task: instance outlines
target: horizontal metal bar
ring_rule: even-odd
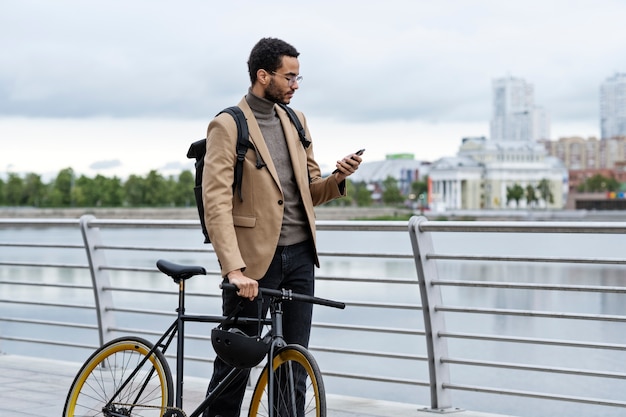
[[[443,384],[443,389],[461,390],[485,393],[498,394],[541,399],[554,400],[578,403],[626,408],[626,402],[617,400],[612,400],[593,398],[575,396],[551,394],[519,390],[509,390],[467,385],[454,384],[450,383]]]
[[[12,318],[0,317],[0,321],[7,322],[27,324],[42,325],[46,325],[63,327],[74,328],[78,328],[92,330],[96,330],[98,329],[97,325],[90,324],[74,323],[54,321],[44,320],[28,319]]]
[[[63,219],[53,218],[55,219],[47,218],[2,218],[0,221],[0,227],[5,227],[42,228],[65,227],[74,227],[78,228],[80,223],[79,219]]]
[[[96,308],[93,306],[83,305],[64,303],[52,303],[35,301],[17,300],[0,299],[0,303],[16,304],[21,305],[33,305],[41,307],[41,306],[48,307],[63,307],[81,309],[89,309],[93,310]]]
[[[407,360],[428,361],[428,357],[421,355],[414,355],[394,353],[356,350],[336,348],[328,348],[320,346],[309,346],[309,350],[317,352],[324,352],[338,354],[352,355],[372,357],[385,358]]]
[[[4,280],[0,280],[0,285],[8,285],[31,286],[43,287],[58,288],[66,288],[86,290],[92,290],[92,286],[71,284],[57,283],[52,283],[32,281],[20,281]]]
[[[175,312],[159,310],[137,309],[128,308],[110,307],[106,307],[106,311],[137,314],[148,314],[153,315],[170,316],[174,317],[177,316]]]
[[[418,286],[419,284],[416,277],[411,279],[405,278],[393,279],[395,278],[372,278],[339,276],[317,275],[316,273],[315,280],[318,281],[351,282],[357,282],[365,284],[390,284],[409,285],[413,285]]]
[[[193,356],[189,355],[185,355],[184,358],[187,361],[192,361],[204,363],[211,363],[215,361],[212,358],[204,357]],[[166,354],[165,357],[171,360],[175,360],[176,359],[176,355],[172,354]]]
[[[352,307],[373,308],[396,309],[406,310],[413,311],[421,311],[422,307],[418,305],[410,304],[401,304],[383,303],[363,302],[345,301],[346,306]]]
[[[379,259],[402,259],[413,260],[413,256],[411,254],[397,253],[383,253],[361,252],[319,252],[317,256],[332,257],[346,257],[357,258],[361,257]]]
[[[626,322],[626,316],[591,314],[576,314],[570,313],[548,312],[529,310],[495,309],[482,309],[466,307],[458,307],[434,306],[435,310],[439,312],[464,313],[479,314],[486,314],[530,317],[553,318],[560,319],[583,320],[588,320],[612,322]]]
[[[4,336],[0,336],[0,340],[18,342],[33,343],[51,345],[69,347],[83,348],[88,349],[94,350],[100,347],[96,344],[82,344],[74,342],[65,342],[56,340],[52,340],[29,338],[20,337]]]
[[[315,222],[317,231],[375,231],[398,232],[408,232],[408,221],[360,221],[354,220],[348,221],[336,220],[319,220]]]
[[[523,365],[510,363],[487,361],[480,361],[467,359],[447,358],[441,358],[442,363],[456,364],[463,365],[494,368],[510,369],[517,370],[564,374],[580,376],[621,379],[626,379],[626,373],[611,372],[595,371],[591,371],[578,368],[579,369],[556,367],[537,366],[529,365]]]
[[[28,267],[54,268],[77,269],[88,269],[88,264],[77,264],[55,263],[49,263],[27,262],[6,262],[0,261],[0,266],[5,266]]]
[[[215,251],[207,248],[191,248],[169,247],[149,247],[145,246],[113,245],[96,245],[94,249],[103,250],[111,250],[134,251],[157,252],[171,252],[194,253],[211,253]]]
[[[171,229],[197,229],[200,225],[199,220],[171,220],[149,219],[102,219],[94,218],[89,220],[88,227],[91,228],[134,228],[141,229],[148,228]]]
[[[90,220],[88,226],[91,228],[103,227],[108,228],[160,228],[165,229],[169,228],[176,229],[197,229],[200,225],[199,220],[161,220],[151,219],[147,220],[137,219],[99,219],[95,218]],[[317,230],[324,231],[341,231],[345,230],[356,231],[392,231],[407,232],[408,228],[408,221],[365,221],[319,220],[315,222]]]
[[[139,251],[152,252],[171,252],[194,253],[214,253],[214,249],[200,248],[161,247],[152,247],[136,245],[114,245],[108,244],[106,245],[96,245],[94,249],[103,250]],[[360,252],[319,252],[317,256],[326,257],[355,257],[353,258],[363,257],[381,259],[403,259],[412,260],[413,258],[411,253],[382,253]]]
[[[177,296],[178,294],[176,286],[172,285],[172,290],[156,290],[141,288],[133,288],[111,287],[103,287],[102,289],[105,291],[109,291],[129,293],[136,293],[147,294],[160,295]],[[221,294],[214,294],[202,292],[197,292],[185,291],[185,297],[192,297],[215,298],[221,298]]]
[[[622,294],[626,293],[626,287],[608,286],[567,285],[561,284],[557,285],[549,284],[523,283],[503,282],[477,281],[451,280],[432,280],[432,285],[462,287],[478,287],[483,288],[506,289],[535,290],[562,291],[601,293],[609,293]]]
[[[420,386],[427,387],[431,384],[427,381],[385,377],[350,373],[342,373],[334,371],[328,370],[323,370],[322,372],[325,378],[330,377],[334,377],[351,379],[372,381],[377,382],[391,383],[408,385],[415,386]]]
[[[585,348],[611,350],[626,351],[626,345],[620,344],[601,343],[589,342],[579,342],[564,340],[517,337],[490,335],[447,332],[440,332],[436,335],[440,337],[451,338],[476,340],[502,342],[537,344],[555,346],[560,346],[580,348]]]
[[[467,255],[435,254],[430,253],[425,255],[428,260],[452,260],[475,261],[502,262],[522,262],[547,263],[589,264],[612,265],[626,265],[626,259],[619,259],[615,258],[611,259],[599,258],[582,258],[564,257],[510,256]]]
[[[163,330],[152,330],[135,328],[115,327],[109,327],[107,330],[119,333],[130,334],[138,334],[149,335],[159,337],[163,335]],[[210,337],[205,335],[199,335],[186,332],[185,335],[185,340],[189,340],[210,341]]]
[[[53,243],[28,243],[6,242],[0,242],[0,247],[5,247],[28,248],[50,248],[73,249],[77,249],[84,250],[84,245],[80,244]]]
[[[593,234],[626,234],[626,222],[563,222],[497,221],[493,222],[477,221],[428,221],[419,224],[419,232],[452,232],[491,233],[546,233],[550,234],[557,233],[570,234],[574,233]]]
[[[406,329],[391,327],[358,326],[356,325],[343,325],[323,323],[313,323],[313,327],[330,329],[341,330],[358,331],[362,331],[380,333],[388,333],[408,335],[413,335],[424,336],[425,332],[422,330]]]

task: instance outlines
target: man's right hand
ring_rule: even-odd
[[[240,297],[247,298],[250,300],[254,300],[258,294],[258,282],[244,275],[242,271],[238,270],[234,270],[227,274],[228,281],[239,289],[237,293]]]

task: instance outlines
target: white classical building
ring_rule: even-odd
[[[548,156],[544,147],[534,142],[494,142],[483,137],[464,139],[457,156],[442,158],[432,164],[429,173],[430,192],[429,201],[434,211],[457,210],[498,209],[517,207],[515,202],[507,201],[507,189],[519,184],[525,191],[529,185],[536,189],[542,181],[548,182],[553,201],[543,201],[537,191],[538,202],[536,206],[550,208],[563,208],[567,200],[568,184],[568,172],[562,162],[556,158]],[[519,201],[519,208],[527,207],[526,197]]]
[[[449,210],[503,209],[513,207],[527,208],[529,199],[523,198],[518,202],[508,201],[509,189],[520,185],[525,191],[529,186],[536,190],[535,196],[540,200],[531,204],[542,207],[563,209],[567,201],[568,183],[568,172],[564,164],[557,159],[549,156],[544,146],[538,143],[537,139],[549,134],[549,122],[545,110],[534,106],[534,94],[532,86],[521,79],[508,77],[496,80],[492,83],[493,99],[491,127],[492,140],[482,137],[464,138],[457,156],[443,158],[433,163],[429,171],[429,204],[434,211]],[[540,184],[548,184],[552,199],[547,201],[542,200],[538,188]]]

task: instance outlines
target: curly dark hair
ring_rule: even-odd
[[[299,52],[293,46],[279,39],[267,37],[260,40],[252,49],[248,62],[248,67],[251,83],[254,84],[257,78],[257,71],[262,68],[270,73],[277,70],[282,65],[282,56],[299,57]]]

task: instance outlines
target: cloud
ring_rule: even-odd
[[[122,164],[120,160],[116,159],[114,160],[109,160],[97,161],[89,165],[89,169],[94,170],[106,170],[120,167]]]
[[[250,48],[261,36],[279,36],[293,43],[301,52],[302,73],[306,78],[293,103],[313,115],[355,122],[402,120],[475,122],[490,119],[491,79],[511,74],[535,84],[537,102],[559,119],[597,118],[598,85],[615,71],[626,68],[626,32],[620,18],[626,14],[626,5],[617,1],[530,1],[518,4],[484,0],[435,2],[391,0],[386,2],[325,1],[303,4],[266,1],[261,8],[258,2],[152,1],[60,1],[5,0],[0,8],[0,47],[5,52],[0,59],[0,115],[37,117],[161,117],[180,118],[205,117],[238,100],[249,86],[245,64]],[[255,8],[255,13],[240,13],[246,8]]]

